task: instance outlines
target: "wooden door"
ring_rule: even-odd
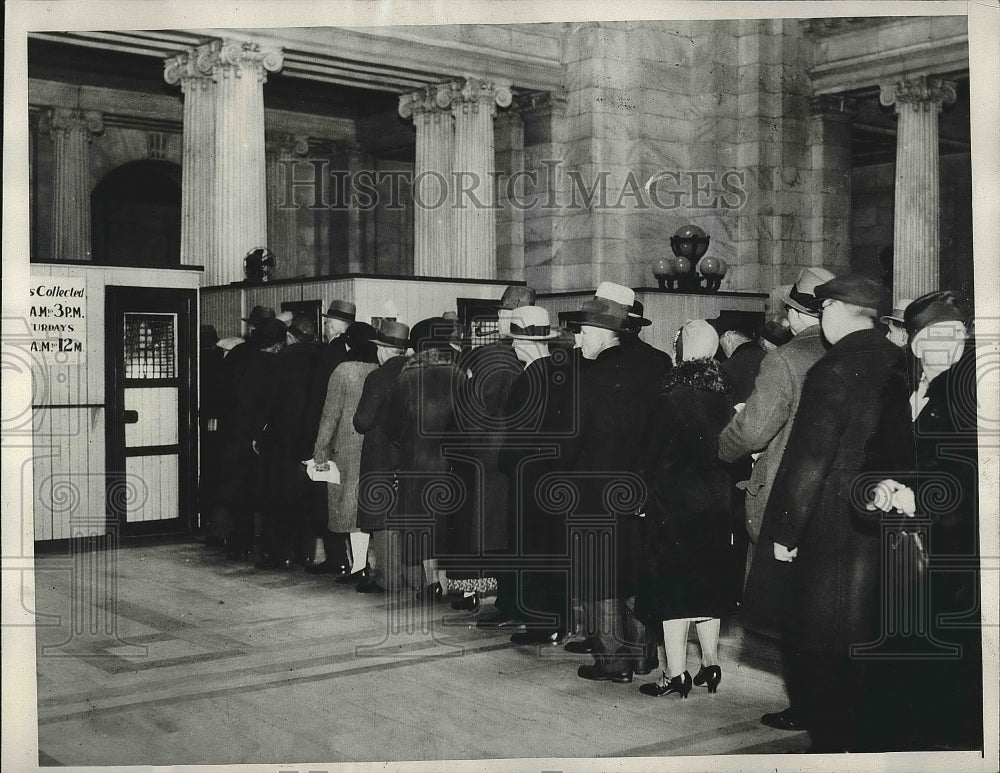
[[[106,321],[108,518],[117,523],[122,534],[182,531],[193,526],[197,463],[196,376],[196,291],[190,290],[107,286],[106,291]]]

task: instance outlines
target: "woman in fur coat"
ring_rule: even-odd
[[[637,615],[652,627],[662,623],[667,667],[657,682],[641,685],[641,693],[657,697],[677,693],[686,698],[694,683],[714,692],[722,677],[717,654],[721,616],[733,609],[732,585],[729,581],[731,496],[734,486],[726,466],[718,460],[718,437],[732,415],[729,380],[713,358],[719,338],[707,321],[695,319],[681,328],[674,367],[668,374],[650,417],[645,477],[648,490],[644,566],[636,606]],[[690,622],[694,620],[702,652],[701,667],[693,680],[686,667],[687,635]]]

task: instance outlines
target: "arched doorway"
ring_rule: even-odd
[[[108,173],[97,185],[91,195],[92,229],[92,260],[98,263],[149,266],[163,266],[178,265],[180,258],[181,213],[181,169],[177,164],[159,160],[142,160],[127,163]]]

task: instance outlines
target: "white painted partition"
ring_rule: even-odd
[[[81,264],[32,263],[30,269],[31,278],[54,285],[58,278],[77,279],[85,289],[85,315],[81,357],[64,357],[56,353],[32,352],[31,341],[40,337],[32,334],[32,319],[9,322],[25,332],[13,340],[31,367],[33,386],[30,408],[33,451],[32,471],[33,535],[35,541],[64,539],[76,536],[104,534],[106,524],[105,353],[105,287],[124,286],[190,289],[198,290],[201,270],[123,267]],[[150,495],[170,497],[170,492],[156,492]]]

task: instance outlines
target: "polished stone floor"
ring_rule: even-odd
[[[38,727],[41,765],[160,765],[537,758],[653,757],[798,752],[809,746],[806,734],[772,730],[759,724],[759,715],[787,705],[774,644],[745,633],[732,621],[724,625],[721,652],[724,677],[717,695],[697,688],[688,699],[643,697],[637,687],[656,673],[625,685],[587,682],[576,677],[576,668],[590,658],[566,654],[561,647],[527,648],[510,645],[510,633],[476,630],[474,614],[453,612],[446,603],[402,613],[395,604],[301,571],[267,572],[224,560],[195,541],[130,546],[92,553],[42,555],[36,561],[36,600],[38,612]],[[691,668],[697,665],[696,644],[691,646]]]

